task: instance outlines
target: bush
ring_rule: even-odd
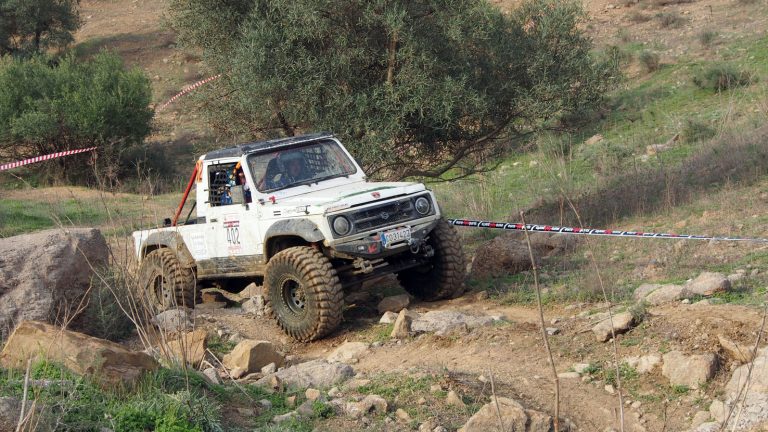
[[[71,55],[57,61],[41,56],[25,60],[6,58],[0,60],[0,152],[10,159],[19,159],[71,149],[93,146],[98,146],[99,166],[112,165],[115,169],[105,176],[117,178],[131,170],[130,162],[121,158],[124,152],[141,143],[150,132],[153,113],[149,106],[151,95],[150,81],[139,68],[126,70],[119,55],[103,52],[84,62],[79,62]],[[93,176],[86,163],[88,155],[61,158],[31,167],[36,170],[48,169],[48,174],[57,179],[83,181]]]
[[[717,134],[717,130],[707,123],[691,119],[686,119],[686,120],[681,133],[681,137],[685,142],[690,143],[704,141],[713,137]]]
[[[659,69],[660,65],[660,58],[659,54],[652,52],[648,51],[644,51],[640,53],[639,59],[645,70],[649,73],[653,72]]]
[[[697,73],[693,78],[694,84],[701,88],[719,92],[742,86],[746,86],[751,84],[753,80],[752,76],[748,72],[739,70],[735,66],[728,64],[715,64]]]
[[[712,30],[706,30],[699,34],[699,40],[702,45],[707,46],[711,45],[715,40],[718,36],[720,34],[716,31]]]
[[[685,20],[681,15],[675,12],[660,12],[655,16],[659,21],[660,26],[663,28],[677,28],[681,27]]]
[[[123,272],[108,269],[102,272],[103,279],[95,279],[90,294],[89,302],[83,314],[83,331],[93,336],[113,341],[120,341],[131,335],[134,329],[134,324],[131,320],[123,311],[120,305],[128,309],[129,289],[128,284],[124,277]]]

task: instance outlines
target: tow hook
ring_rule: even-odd
[[[363,274],[367,274],[373,272],[374,268],[373,264],[371,261],[360,258],[358,258],[353,262],[354,268],[355,266],[356,272],[354,273]]]

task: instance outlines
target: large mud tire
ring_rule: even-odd
[[[429,301],[459,297],[465,291],[466,262],[461,243],[461,239],[453,226],[441,218],[429,236],[428,243],[433,249],[435,253],[428,265],[403,271],[398,274],[398,279],[405,290],[412,295],[422,300]]]
[[[336,272],[331,263],[322,253],[310,247],[301,246],[289,248],[281,251],[271,258],[267,266],[264,284],[266,291],[266,309],[269,315],[274,317],[283,331],[298,341],[307,342],[319,339],[327,335],[337,328],[341,321],[344,302],[342,287]]]
[[[139,279],[140,289],[148,305],[157,311],[161,311],[180,306],[193,308],[195,304],[196,286],[194,271],[188,268],[184,268],[171,250],[166,248],[161,248],[152,251],[143,259],[139,270]]]

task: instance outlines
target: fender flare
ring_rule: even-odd
[[[159,248],[169,248],[175,253],[181,265],[186,268],[191,268],[195,267],[196,263],[188,249],[181,234],[175,231],[158,231],[150,234],[141,246],[141,254],[142,260],[146,255],[148,250],[153,250]]]
[[[302,218],[296,219],[288,219],[280,220],[270,226],[267,230],[264,236],[265,257],[267,254],[267,246],[271,238],[282,236],[290,236],[299,237],[309,243],[319,242],[325,240],[325,237],[316,224],[308,219]]]

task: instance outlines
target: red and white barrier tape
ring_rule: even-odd
[[[0,171],[2,171],[19,167],[30,164],[48,160],[57,158],[91,151],[96,149],[98,147],[91,147],[87,148],[58,152],[46,155],[38,156],[20,161],[12,162],[0,165]]]
[[[180,92],[175,95],[156,109],[156,113],[162,111],[179,98],[187,94],[203,85],[215,80],[221,77],[223,75],[220,74],[204,79],[186,87]]]
[[[467,227],[497,229],[513,231],[523,231],[566,234],[573,235],[587,235],[609,237],[647,238],[660,239],[675,239],[696,240],[749,242],[768,243],[768,239],[754,238],[722,237],[694,235],[662,233],[627,231],[555,226],[530,224],[483,221],[478,220],[458,219],[448,219],[449,223],[456,226]]]

